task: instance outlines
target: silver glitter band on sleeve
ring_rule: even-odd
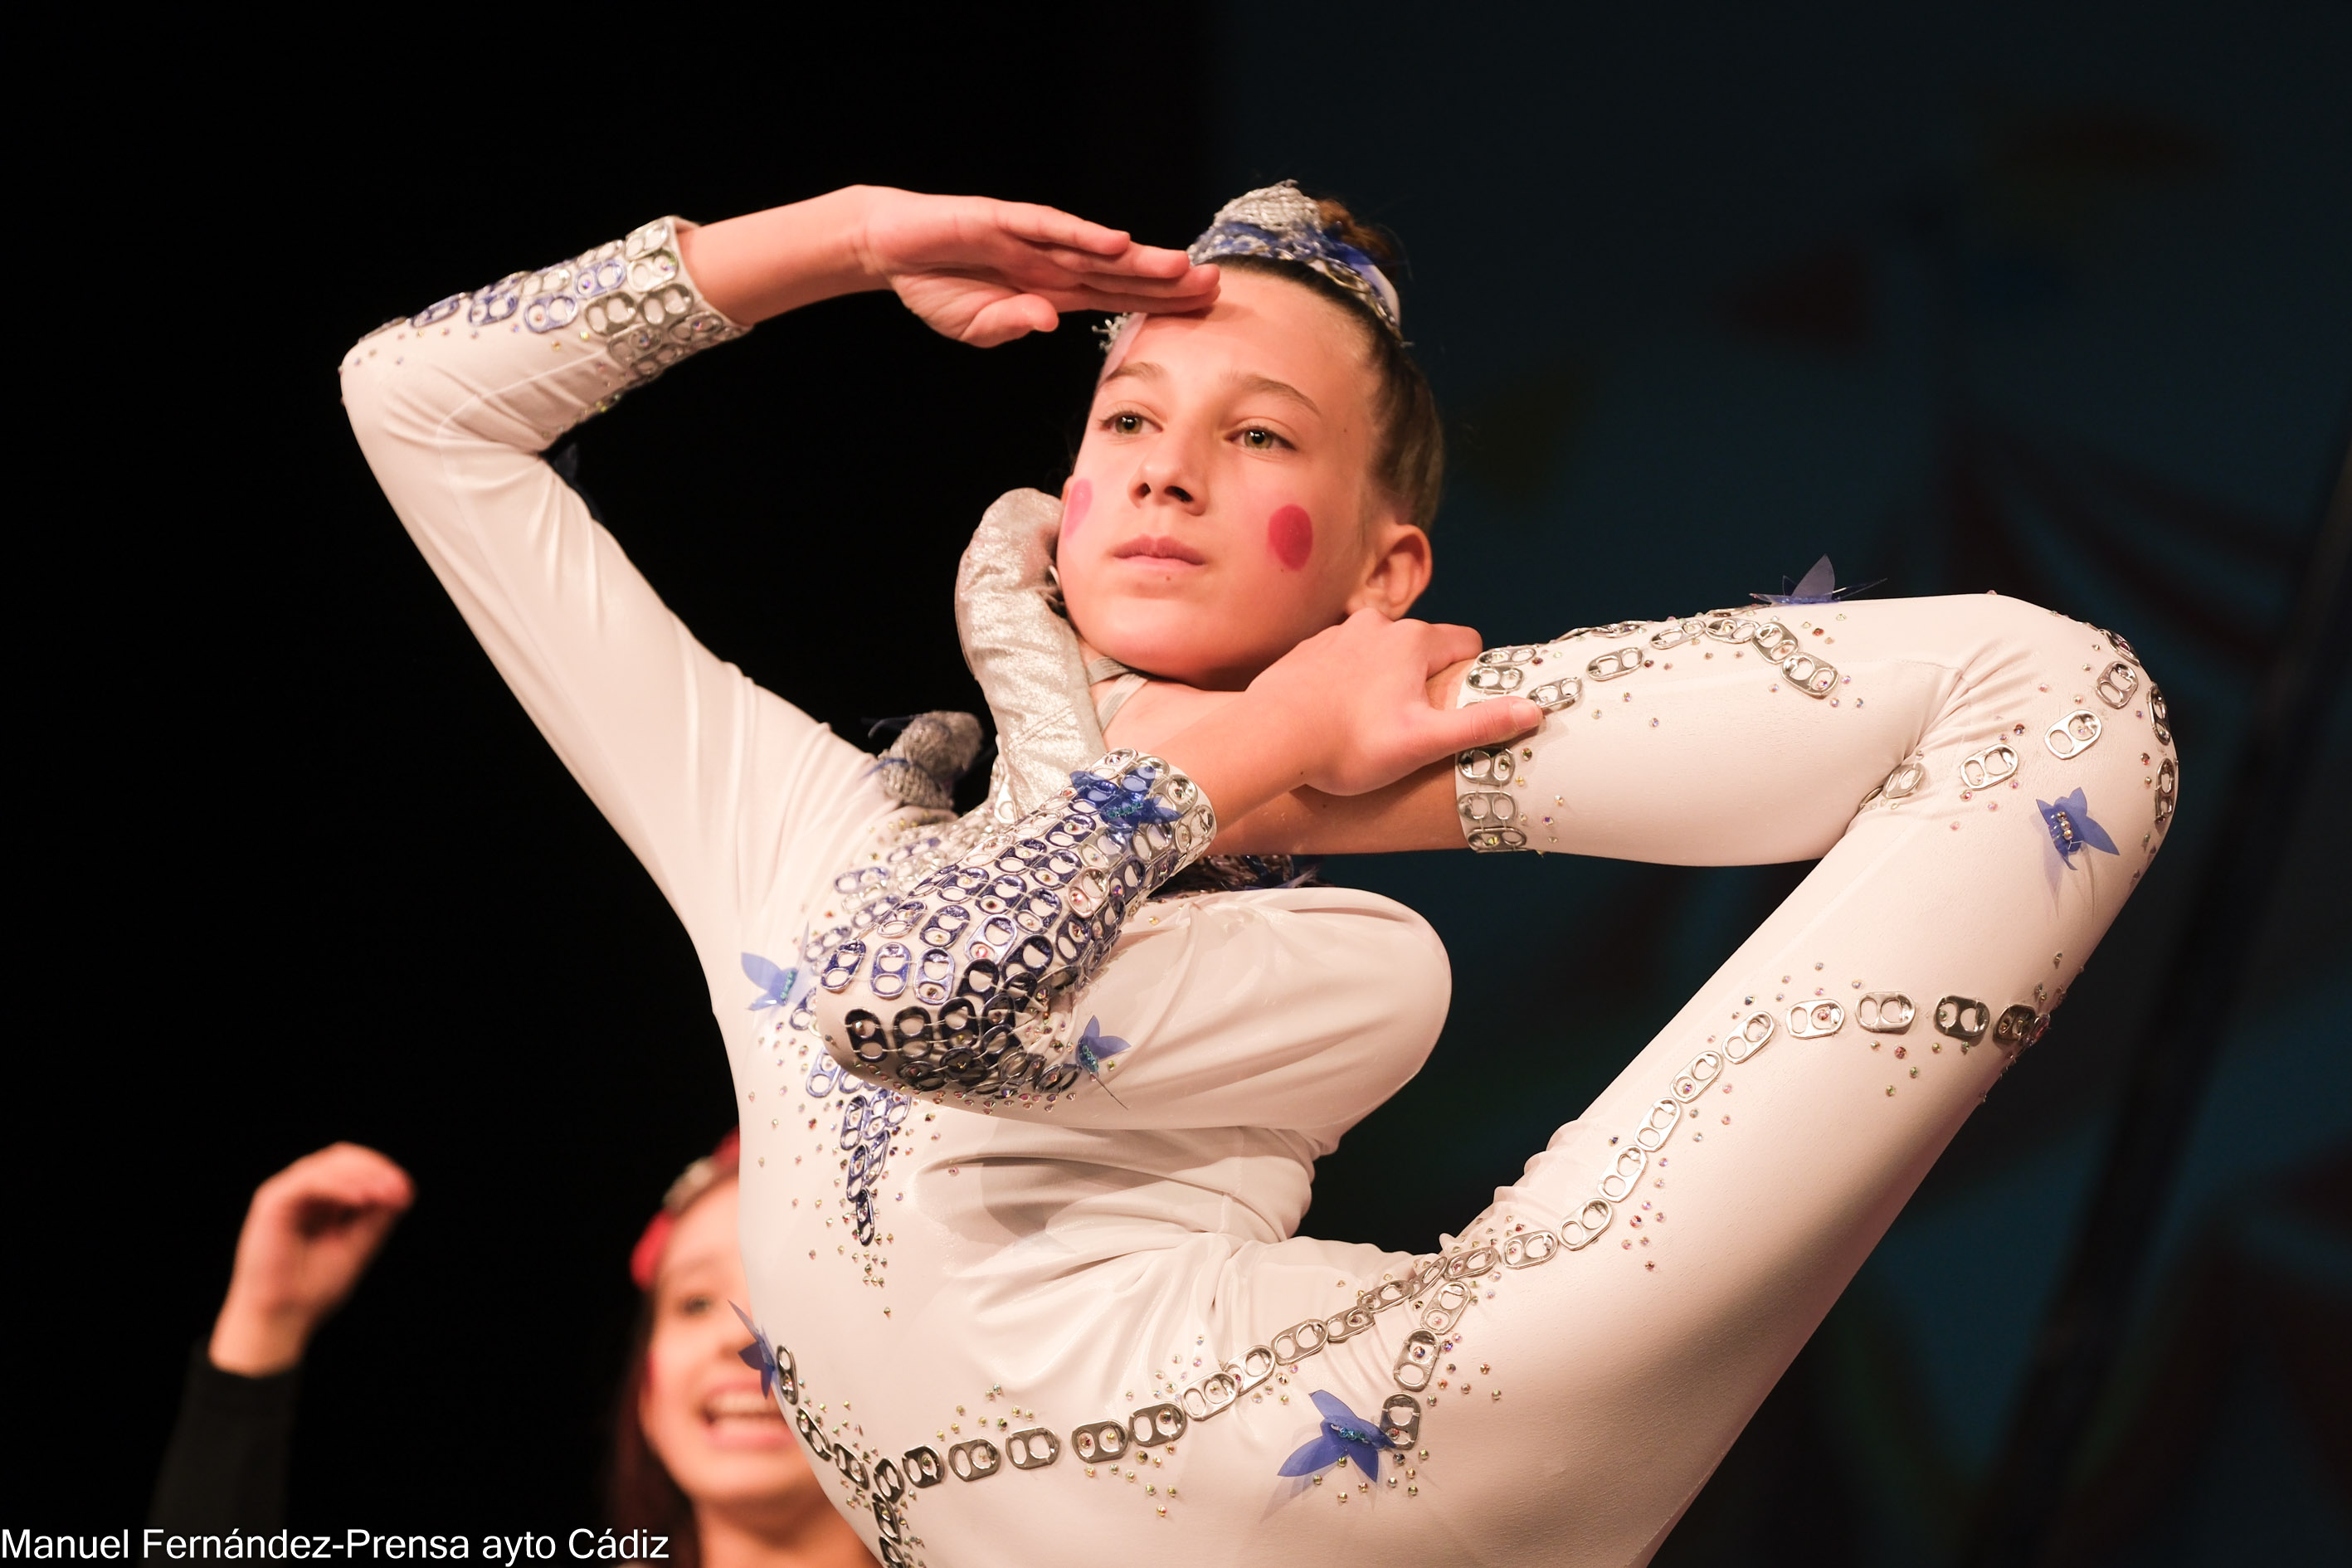
[[[1533,736],[1525,742],[1463,752],[1455,761],[1456,809],[1467,844],[1474,851],[1495,853],[1527,849],[1530,843],[1519,822],[1520,802],[1511,790],[1521,762],[1533,759]],[[1583,634],[1580,630],[1552,644],[1510,646],[1485,650],[1464,675],[1456,706],[1507,696],[1521,696],[1536,702],[1548,716],[1574,708],[1582,699],[1583,682],[1560,653],[1560,643]]]
[[[706,348],[740,337],[747,331],[705,303],[678,255],[679,219],[666,216],[634,229],[627,236],[536,270],[513,273],[479,290],[450,296],[409,319],[414,330],[457,321],[478,331],[503,326],[541,335],[561,334],[598,345],[627,386],[642,384],[677,363]]]
[[[1512,695],[1532,700],[1549,716],[1578,708],[1589,686],[1628,679],[1655,665],[1656,655],[1701,638],[1754,647],[1775,667],[1790,690],[1819,701],[1839,688],[1841,670],[1801,648],[1797,634],[1783,623],[1759,615],[1727,610],[1663,622],[1627,621],[1573,628],[1545,644],[1500,647],[1484,651],[1463,677],[1456,706]],[[1539,735],[1511,744],[1465,752],[1456,758],[1456,806],[1467,846],[1480,852],[1505,852],[1532,847],[1516,788],[1523,786],[1525,767],[1551,731],[1549,725]],[[1978,766],[1990,783],[2015,772],[2015,752],[1998,745],[1963,766]],[[2097,720],[2085,712],[2090,725],[2076,729],[2078,746],[2095,739]]]
[[[1118,749],[1076,773],[1055,797],[913,884],[857,934],[825,952],[812,1010],[827,1049],[843,1068],[866,1080],[928,1092],[953,1086],[973,1093],[1058,1092],[1076,1085],[1079,1070],[1027,1051],[1015,1031],[1025,1016],[1098,973],[1129,916],[1153,891],[1203,855],[1217,831],[1212,803],[1189,777],[1158,757]]]

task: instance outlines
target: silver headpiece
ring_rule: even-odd
[[[1402,337],[1401,309],[1396,290],[1373,259],[1325,225],[1317,203],[1301,191],[1295,181],[1286,180],[1241,195],[1218,211],[1210,226],[1188,248],[1188,258],[1198,265],[1223,256],[1265,256],[1304,265],[1364,302],[1392,333]]]
[[[1263,256],[1294,262],[1310,268],[1361,301],[1391,333],[1402,340],[1401,308],[1396,289],[1371,258],[1325,226],[1317,204],[1290,179],[1246,193],[1220,208],[1211,225],[1188,248],[1187,255],[1196,266],[1222,256]],[[1113,368],[1112,356],[1125,332],[1141,319],[1133,313],[1112,318],[1097,327],[1106,354],[1105,373]]]

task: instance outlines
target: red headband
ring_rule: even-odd
[[[629,1266],[631,1278],[640,1290],[651,1290],[663,1255],[678,1217],[718,1182],[734,1176],[740,1169],[740,1131],[729,1131],[709,1155],[695,1161],[674,1181],[665,1196],[662,1209],[652,1217],[631,1252]]]

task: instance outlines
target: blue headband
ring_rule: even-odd
[[[1373,259],[1325,225],[1318,206],[1291,180],[1243,194],[1218,211],[1209,228],[1188,247],[1188,257],[1197,265],[1223,256],[1265,256],[1306,266],[1363,302],[1393,334],[1402,337],[1401,310],[1396,290]]]

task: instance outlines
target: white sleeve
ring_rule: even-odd
[[[1053,1048],[1066,1061],[1090,1028],[1112,1053],[1098,1058],[1099,1087],[1082,1082],[1049,1117],[1066,1125],[1163,1130],[1238,1127],[1276,1128],[1303,1132],[1317,1157],[1335,1148],[1342,1133],[1404,1087],[1423,1067],[1444,1025],[1451,998],[1450,962],[1434,931],[1415,911],[1381,896],[1345,887],[1310,886],[1194,896],[1151,903],[1128,923],[1111,959],[1095,979],[1059,1007]]]
[[[389,501],[499,671],[562,761],[655,879],[713,970],[734,967],[726,938],[737,911],[760,900],[787,846],[811,831],[835,835],[897,805],[865,779],[874,761],[698,645],[540,454],[562,434],[683,357],[742,331],[702,302],[676,250],[677,219],[663,219],[574,258],[447,300],[361,340],[341,362],[342,397],[362,448]]]

